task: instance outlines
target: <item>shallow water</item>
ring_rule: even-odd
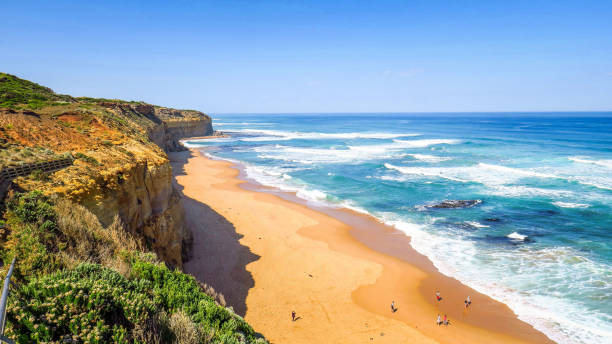
[[[460,114],[414,115],[410,114],[214,115],[213,126],[232,137],[210,140],[188,140],[191,147],[208,147],[211,155],[245,162],[247,175],[261,183],[292,191],[313,203],[347,207],[368,213],[410,235],[415,249],[429,257],[441,272],[455,277],[474,288],[508,304],[520,317],[560,343],[605,343],[612,334],[612,114],[549,113],[545,114]],[[480,204],[468,208],[444,209],[427,207],[445,200],[482,200]]]

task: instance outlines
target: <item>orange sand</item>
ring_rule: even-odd
[[[195,151],[170,154],[176,181],[184,196],[187,224],[194,232],[193,258],[184,264],[184,269],[225,295],[228,303],[258,331],[273,343],[551,343],[548,338],[517,318],[508,307],[437,272],[428,260],[410,248],[408,238],[366,216],[342,210],[335,217],[273,194],[248,190],[238,177],[239,171],[228,162],[208,159]],[[448,315],[452,325],[438,327],[435,323],[437,313]],[[468,310],[464,309],[463,300],[469,294],[474,302]],[[443,302],[435,302],[434,293],[436,289],[441,291]],[[400,310],[394,313],[389,309],[392,299]],[[291,322],[292,309],[301,318]]]

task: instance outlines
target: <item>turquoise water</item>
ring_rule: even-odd
[[[244,162],[248,176],[262,183],[297,192],[298,196],[318,204],[347,207],[370,214],[411,236],[414,248],[429,257],[439,270],[509,305],[522,318],[560,343],[608,343],[612,335],[612,113],[549,113],[543,114],[440,114],[436,115],[396,114],[214,115],[213,126],[231,137],[205,141],[191,140],[186,143],[194,147],[205,146],[212,156]],[[469,208],[439,209],[427,207],[442,200],[481,200],[480,204]]]

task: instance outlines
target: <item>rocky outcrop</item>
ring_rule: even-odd
[[[148,134],[150,139],[167,152],[185,150],[178,140],[189,137],[208,136],[213,134],[212,121],[210,117],[198,111],[186,110],[179,110],[153,106],[146,104],[139,104],[134,106],[134,110],[147,116],[148,117],[152,116],[159,120],[159,125],[153,127],[149,129]]]

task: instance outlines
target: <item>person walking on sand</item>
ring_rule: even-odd
[[[294,311],[293,310],[291,314],[292,318],[292,321],[295,321],[296,317],[296,312]]]
[[[468,294],[467,299],[467,306],[470,306],[471,304],[471,298]]]
[[[443,323],[445,326],[448,326],[449,322],[448,321],[447,316],[448,315],[444,314],[444,318]]]
[[[436,322],[439,327],[442,323],[442,321],[439,313],[437,316],[437,318]]]
[[[397,308],[395,308],[394,300],[393,302],[392,300],[391,307],[392,312],[396,312],[397,310]]]
[[[441,301],[442,299],[440,295],[440,292],[439,291],[435,291],[437,292],[435,293],[437,301]]]

